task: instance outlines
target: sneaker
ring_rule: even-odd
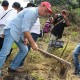
[[[20,73],[24,72],[24,71],[20,69],[15,69],[17,70],[11,69],[9,66],[8,71],[10,73]]]

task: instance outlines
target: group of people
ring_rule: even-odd
[[[4,36],[4,40],[3,45],[0,51],[0,78],[2,78],[2,74],[1,70],[3,65],[4,64],[8,54],[9,54],[13,43],[16,42],[14,43],[18,46],[19,50],[16,56],[10,65],[8,69],[8,72],[18,72],[17,69],[20,65],[22,61],[23,61],[29,50],[28,46],[25,44],[28,44],[33,48],[31,49],[38,50],[38,46],[35,41],[36,39],[34,40],[32,37],[31,32],[36,32],[34,30],[36,29],[32,27],[34,26],[33,25],[37,22],[35,21],[38,20],[39,16],[47,16],[48,14],[52,14],[51,5],[49,2],[41,2],[41,4],[37,7],[32,7],[26,8],[21,11],[11,20],[10,20],[4,28],[4,34],[3,32]],[[36,38],[36,35],[35,37],[33,33],[33,37]]]
[[[63,45],[64,41],[62,39],[63,34],[65,27],[69,27],[70,25],[70,21],[69,21],[67,16],[68,14],[67,10],[63,9],[65,10],[63,10],[59,13],[57,13],[54,15],[54,19],[51,15],[49,18],[46,22],[45,26],[44,24],[43,32],[46,33],[50,32],[50,37],[49,46],[49,50],[51,47],[56,48],[63,48]]]
[[[21,6],[19,2],[14,2],[12,6],[12,9],[8,9],[9,7],[9,2],[7,1],[3,1],[1,5],[1,9],[2,8],[5,10],[0,9],[4,12],[0,15],[2,17],[0,21],[0,27],[1,25],[0,30],[0,36],[1,34],[0,39],[0,49],[1,49],[3,44],[4,38],[3,36],[4,28],[9,21],[14,18],[17,14],[18,13],[20,12],[22,7]],[[32,36],[34,39],[36,41],[40,33],[40,22],[39,17],[36,22],[30,31]],[[32,7],[36,7],[36,5],[32,3],[28,3],[26,7],[24,8]],[[8,56],[7,54],[7,59],[9,57],[12,51],[12,47]]]
[[[16,56],[8,68],[8,72],[20,72],[22,71],[17,69],[21,66],[23,66],[23,63],[31,47],[34,50],[38,50],[38,46],[36,42],[37,38],[38,39],[40,32],[40,21],[39,16],[45,17],[46,16],[50,14],[51,15],[53,13],[51,8],[51,4],[50,3],[45,1],[40,3],[40,4],[41,5],[37,6],[31,3],[28,3],[26,7],[23,10],[21,7],[20,3],[16,2],[13,3],[12,8],[13,9],[8,9],[9,3],[8,1],[3,1],[1,5],[3,9],[0,14],[0,78],[2,78],[2,67],[5,62],[6,58],[7,60],[8,55],[10,55],[12,50],[12,46],[14,42],[18,46],[19,50]],[[69,21],[67,17],[67,13],[66,10],[64,10],[60,13],[62,14],[55,14],[55,16],[52,20],[51,18],[51,22],[54,26],[51,32],[53,38],[54,35],[57,39],[62,38],[62,34],[64,30],[64,26],[65,27],[69,26]],[[75,67],[76,65],[77,64],[77,68],[79,64],[79,63],[76,63],[76,57],[74,56],[75,62]],[[56,24],[58,23],[59,21],[60,23],[59,25],[55,25]],[[74,55],[77,55],[76,54],[76,50],[77,50],[76,48]],[[80,44],[79,47],[80,49]]]
[[[54,40],[52,39],[57,40],[61,40],[62,36],[63,36],[64,28],[70,26],[70,23],[67,17],[67,15],[68,15],[66,10],[62,10],[61,13],[62,14],[55,14],[53,21],[50,23],[53,23],[54,26],[51,31],[51,40]],[[73,55],[72,59],[73,57],[74,70],[73,74],[75,75],[80,74],[80,62],[79,58],[80,52],[80,43],[78,43],[78,44],[73,51]]]

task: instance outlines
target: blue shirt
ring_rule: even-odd
[[[28,31],[29,32],[31,28],[34,24],[39,16],[38,13],[38,6],[37,8],[33,7],[29,7],[31,8],[26,8],[17,14],[17,16],[12,20],[8,23],[4,29],[10,29],[10,33],[13,38],[16,42],[18,42],[23,34],[23,32],[27,32]]]

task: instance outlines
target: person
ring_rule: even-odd
[[[60,14],[55,14],[53,21],[53,28],[52,28],[50,37],[49,46],[59,48],[63,48],[64,41],[62,41],[63,31],[64,33],[64,28],[69,26],[70,24],[69,19],[68,21],[67,14],[68,16],[67,10],[62,10]]]
[[[52,26],[53,21],[53,17],[49,15],[49,17],[45,24],[43,28],[43,33],[49,33],[50,32],[53,25]]]
[[[33,26],[30,31],[31,35],[35,42],[36,42],[39,36],[40,32],[40,20],[41,19],[37,18],[36,22]],[[36,7],[36,5],[32,3],[28,3],[26,7],[24,8],[32,7]],[[26,54],[25,58],[24,58],[19,66],[20,66],[19,69],[23,68],[24,61],[27,55]],[[28,52],[30,51],[31,46],[29,44],[28,47]],[[28,54],[28,53],[27,53],[27,54]]]
[[[6,24],[6,20],[3,18],[2,18],[5,13],[7,12],[9,4],[8,1],[3,1],[1,4],[2,9],[0,9],[1,14],[0,15],[0,50],[2,48],[3,40],[4,40],[3,35],[4,27]],[[5,17],[5,16],[4,15],[4,17]],[[5,21],[4,22],[4,20],[5,20]]]
[[[22,7],[20,7],[20,11],[21,11],[25,8]]]
[[[68,21],[67,15],[68,15],[66,10],[62,10],[61,13],[62,14],[55,14],[53,22],[54,27],[53,28],[51,32],[52,36],[51,34],[51,38],[53,35],[54,39],[61,39],[62,38],[63,30],[64,32],[64,27],[68,27],[70,24],[69,19]],[[57,24],[57,25],[56,26],[56,24]]]
[[[73,73],[75,75],[79,74],[80,72],[80,66],[79,61],[80,49],[80,42],[76,47],[73,52],[73,61],[75,69]]]
[[[17,14],[17,13],[21,11],[20,10],[21,4],[18,2],[14,2],[12,5],[12,9],[9,10],[11,10],[8,14],[10,15],[8,16],[7,17],[8,21],[9,21],[14,18]],[[11,50],[9,54],[7,56],[6,61],[7,59],[10,55],[13,49],[12,47]]]
[[[17,13],[21,11],[21,4],[18,2],[14,2],[12,6],[12,9],[13,7],[16,11],[17,9]]]
[[[8,72],[22,72],[20,71],[15,70],[17,69],[24,58],[28,52],[28,48],[25,44],[29,43],[31,46],[33,50],[38,50],[38,46],[34,40],[33,39],[30,33],[30,31],[32,27],[36,21],[39,16],[47,16],[47,15],[52,13],[51,6],[52,5],[48,2],[44,1],[45,2],[41,2],[41,4],[37,7],[26,8],[22,10],[22,11],[18,13],[16,17],[8,23],[4,29],[4,40],[2,48],[0,52],[0,76],[2,79],[2,74],[1,69],[6,59],[6,57],[9,53],[13,43],[15,42],[19,49],[19,51],[14,59],[11,63],[8,69]],[[7,48],[6,46],[7,44]]]
[[[3,1],[1,5],[3,9],[2,12],[2,14],[0,16],[0,51],[1,49],[3,44],[4,38],[4,27],[8,24],[10,20],[14,18],[17,14],[17,11],[13,9],[9,9],[9,2],[7,1]],[[11,47],[10,53],[9,53],[10,55],[13,49]],[[8,57],[9,55],[7,55],[7,59]]]
[[[25,8],[32,7],[37,7],[35,4],[30,2],[30,4],[29,2]]]

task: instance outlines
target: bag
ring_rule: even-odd
[[[43,32],[46,33],[50,32],[51,25],[50,22],[46,22],[45,26],[44,24]]]
[[[59,48],[63,48],[64,42],[65,41],[59,41],[55,40],[57,41],[53,40],[51,42],[50,40],[49,46],[52,47]]]

